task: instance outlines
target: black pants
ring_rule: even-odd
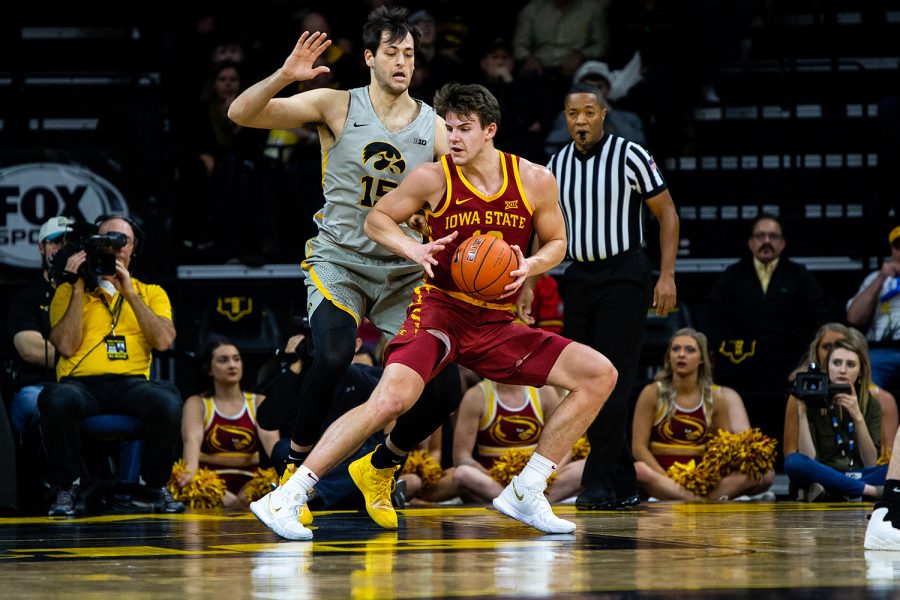
[[[79,421],[86,417],[101,414],[116,414],[132,416],[144,421],[145,429],[141,462],[141,474],[149,487],[161,487],[168,479],[176,456],[180,435],[182,403],[178,389],[169,382],[149,381],[143,376],[100,375],[64,378],[58,383],[48,383],[38,398],[41,426],[55,484],[65,488],[81,475],[79,439]]]
[[[591,488],[603,488],[615,492],[618,498],[636,494],[636,479],[629,439],[631,393],[638,367],[647,313],[652,297],[652,276],[649,262],[643,250],[635,250],[595,263],[573,263],[565,272],[562,285],[565,310],[565,335],[573,340],[591,346],[606,356],[618,370],[618,382],[606,404],[587,431],[591,451],[586,461],[581,485]]]

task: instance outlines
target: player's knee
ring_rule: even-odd
[[[376,397],[373,402],[374,406],[375,416],[379,427],[383,427],[401,416],[409,408],[410,404],[398,394],[394,392],[385,392]]]
[[[618,377],[618,373],[616,369],[609,360],[599,353],[596,353],[588,369],[586,369],[580,387],[590,391],[591,401],[601,408],[615,387]]]

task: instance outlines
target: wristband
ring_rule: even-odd
[[[58,279],[60,283],[65,283],[74,284],[79,278],[78,273],[65,270],[58,275]]]

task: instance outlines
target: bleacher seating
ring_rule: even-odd
[[[879,171],[878,104],[887,95],[897,93],[900,59],[895,41],[900,33],[900,2],[855,3],[838,1],[767,3],[767,13],[756,16],[749,29],[750,55],[724,66],[717,76],[716,89],[722,104],[696,107],[689,116],[690,137],[683,155],[666,159],[663,166],[682,216],[682,256],[706,258],[736,255],[745,248],[747,225],[761,210],[781,215],[788,229],[788,250],[793,256],[810,257],[820,256],[867,262],[873,252],[885,252],[882,247],[873,248],[868,241],[889,223],[871,222]]]

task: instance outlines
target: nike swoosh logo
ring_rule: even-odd
[[[271,501],[271,496],[269,499],[269,506],[270,512],[274,514],[275,513],[279,512],[282,508],[282,507],[274,507]]]
[[[520,502],[524,500],[524,494],[520,494],[517,489],[514,481],[513,480],[512,485],[514,493],[514,494],[518,501],[520,501]]]
[[[896,493],[900,493],[900,489],[899,489],[896,487],[892,489],[892,492]]]
[[[364,127],[370,125],[368,124],[360,124],[354,121],[353,126],[356,127]]]
[[[472,197],[468,197],[468,198],[461,199],[457,199],[456,202],[457,205],[459,205],[469,201],[469,200],[473,199]]]

